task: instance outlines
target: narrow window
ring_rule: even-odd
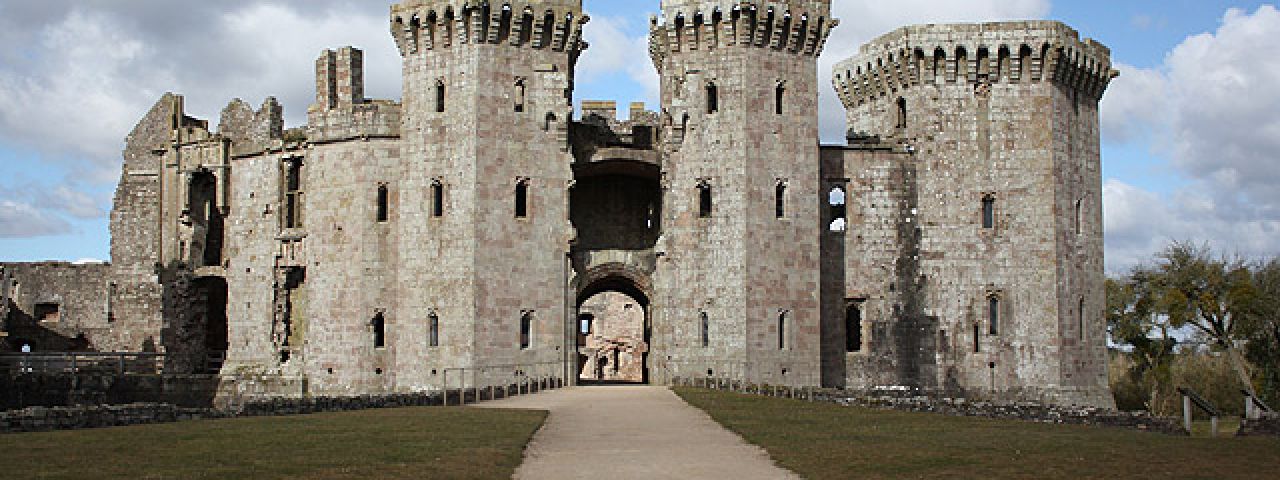
[[[1085,301],[1083,297],[1079,298],[1077,314],[1078,314],[1077,322],[1078,320],[1078,337],[1082,342],[1085,338]]]
[[[524,79],[519,79],[515,85],[515,99],[514,112],[521,113],[525,111],[526,88]]]
[[[435,87],[435,104],[436,112],[441,113],[445,112],[446,88],[442,80],[438,80]]]
[[[528,179],[523,179],[518,181],[515,190],[515,218],[527,218],[528,214]]]
[[[377,313],[371,321],[371,325],[373,336],[373,344],[374,348],[385,348],[385,319],[383,313]]]
[[[718,92],[718,87],[713,83],[709,83],[706,88],[707,113],[712,114],[717,113],[719,109]]]
[[[431,212],[433,217],[443,217],[444,213],[444,188],[442,183],[438,180],[432,182],[431,188],[432,206]]]
[[[973,353],[981,353],[981,330],[979,324],[975,323],[973,326]]]
[[[433,312],[429,317],[428,322],[428,347],[438,347],[440,344],[440,325],[438,316]]]
[[[579,317],[579,333],[582,335],[588,335],[592,333],[592,324],[594,317],[593,315],[586,314]]]
[[[1078,199],[1075,205],[1075,214],[1074,227],[1076,235],[1082,235],[1083,231],[1082,229],[1083,217],[1083,199]]]
[[[779,83],[775,91],[775,115],[782,115],[784,112],[784,107],[785,93],[786,89],[784,83]]]
[[[787,347],[787,312],[780,312],[777,320],[778,338],[778,350],[785,350]]]
[[[284,227],[287,229],[300,228],[302,224],[301,205],[302,201],[301,182],[301,173],[302,163],[300,159],[295,159],[285,162],[285,186]]]
[[[376,218],[377,222],[382,223],[389,221],[389,194],[387,185],[383,185],[379,185],[377,192],[376,209]]]
[[[846,352],[860,352],[863,346],[862,333],[862,318],[860,305],[852,304],[846,307],[845,323],[846,329]]]
[[[704,311],[700,315],[700,332],[701,346],[705,348],[709,347],[709,320],[708,316]]]
[[[906,99],[900,97],[897,101],[897,122],[896,127],[899,129],[903,129],[907,128],[907,103]]]
[[[831,219],[829,225],[829,231],[838,233],[847,231],[847,221],[846,194],[844,189],[836,185],[829,191],[827,201],[829,208],[829,215]]]
[[[522,314],[520,321],[520,349],[527,349],[531,348],[532,334],[532,312],[526,312]]]
[[[1001,318],[1000,317],[1000,299],[996,296],[992,296],[988,298],[988,331],[989,335],[998,335],[999,331]]]
[[[786,214],[786,192],[787,186],[785,182],[780,182],[776,185],[775,192],[775,212],[776,218],[784,218]]]
[[[712,188],[708,182],[704,181],[698,185],[699,195],[699,218],[709,218],[712,216],[713,204],[713,196]]]
[[[995,198],[991,195],[985,195],[982,200],[982,227],[985,229],[995,229]]]

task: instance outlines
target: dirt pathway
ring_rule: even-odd
[[[776,466],[762,449],[751,445],[722,427],[701,411],[688,405],[667,388],[642,386],[608,386],[604,387],[576,387],[485,403],[481,407],[492,408],[539,409],[551,411],[546,424],[533,439],[514,478],[524,480],[559,479],[721,479],[740,480],[763,479],[794,479],[799,477]]]

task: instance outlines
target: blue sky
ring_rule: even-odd
[[[386,4],[376,0],[230,0],[215,2],[64,0],[0,0],[0,99],[0,184],[0,261],[109,259],[108,218],[124,137],[149,106],[166,90],[186,94],[189,114],[216,121],[218,112],[234,96],[256,105],[270,94],[282,100],[290,126],[301,125],[312,94],[311,62],[321,49],[351,44],[366,49],[369,97],[399,99],[398,57],[387,33]],[[1109,46],[1121,75],[1102,102],[1108,270],[1115,273],[1147,257],[1172,239],[1209,242],[1222,251],[1254,257],[1276,254],[1280,220],[1280,170],[1273,155],[1280,147],[1280,58],[1268,49],[1280,39],[1280,13],[1263,2],[1112,0],[899,0],[892,2],[835,0],[835,16],[843,20],[820,64],[824,85],[830,66],[876,35],[908,23],[1044,18],[1061,20]],[[590,49],[580,63],[577,99],[657,102],[657,81],[645,51],[649,14],[658,12],[658,0],[588,0]],[[843,114],[832,94],[823,92],[821,116],[825,141],[839,141]]]

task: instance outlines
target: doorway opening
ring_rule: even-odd
[[[196,368],[200,373],[209,374],[215,374],[219,373],[226,359],[227,352],[229,348],[229,329],[227,311],[227,296],[228,286],[224,278],[217,277],[205,277],[197,279],[194,283],[204,301],[204,328],[203,361],[197,363]]]
[[[649,382],[648,361],[650,337],[648,297],[624,278],[607,278],[594,284],[579,294],[575,318],[575,324],[578,380],[580,384],[644,384]]]

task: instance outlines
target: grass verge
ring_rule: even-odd
[[[1122,429],[1052,425],[1015,421],[874,410],[688,388],[675,388],[678,395],[748,441],[765,448],[778,464],[807,478],[1026,478],[1049,479],[1107,478],[1273,478],[1280,463],[1280,440],[1269,438],[1184,438]]]
[[[524,447],[545,419],[547,412],[427,407],[281,417],[230,419],[77,431],[0,435],[0,464],[11,478],[96,479],[301,478],[314,479],[399,479],[403,478],[458,479],[510,478],[522,458]]]

